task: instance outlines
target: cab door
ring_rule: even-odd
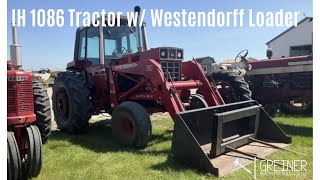
[[[84,63],[84,68],[90,77],[90,81],[93,82],[92,91],[94,91],[92,94],[92,99],[94,106],[93,114],[99,114],[101,110],[105,108],[109,101],[108,93],[109,93],[108,87],[107,76],[107,72],[104,64],[100,64],[100,55],[99,40],[100,42],[99,35],[99,27],[94,27],[93,26],[82,29],[79,34],[79,43],[78,56],[77,60],[79,64],[82,60],[83,65]]]

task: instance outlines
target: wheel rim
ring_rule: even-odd
[[[203,96],[199,95],[191,95],[190,107],[188,108],[189,110],[203,108],[208,107],[208,105],[204,99]]]
[[[66,89],[64,87],[60,86],[57,91],[56,100],[57,117],[58,120],[64,122],[68,120],[69,116],[69,98]]]
[[[121,127],[122,128],[124,133],[128,136],[132,138],[134,134],[134,127],[132,122],[130,118],[128,117],[123,117],[120,119],[120,123]]]

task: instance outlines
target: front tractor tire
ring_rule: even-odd
[[[305,101],[300,103],[301,106],[296,105],[289,102],[288,103],[284,103],[280,104],[280,112],[287,114],[296,115],[312,115],[312,102]]]
[[[53,86],[53,93],[52,97],[53,109],[55,118],[58,128],[62,131],[72,133],[80,133],[87,132],[89,126],[88,122],[92,115],[92,103],[90,99],[90,91],[85,78],[80,74],[74,72],[67,71],[58,74]]]
[[[135,147],[136,148],[142,148],[146,146],[150,139],[152,132],[152,127],[150,119],[150,116],[143,106],[135,102],[127,101],[122,103],[116,107],[112,114],[112,132],[113,136],[118,143],[122,145]]]
[[[217,86],[219,86],[218,90],[220,93],[226,104],[227,103],[239,102],[242,101],[251,100],[251,96],[252,94],[250,89],[249,88],[249,84],[245,81],[243,77],[234,72],[225,70],[220,70],[222,71],[213,72],[211,75],[212,79],[213,79]]]
[[[41,82],[35,81],[33,83],[34,109],[34,112],[36,116],[36,125],[40,131],[42,140],[42,142],[44,145],[47,141],[51,133],[51,124],[52,126],[51,119],[51,107],[49,97],[46,90]]]
[[[21,178],[21,168],[22,170],[21,163],[21,159],[19,150],[17,142],[13,132],[11,131],[7,131],[7,179],[10,180],[17,180]]]

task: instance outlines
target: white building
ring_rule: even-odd
[[[266,43],[268,47],[272,49],[273,53],[273,54],[272,58],[276,58],[294,56],[304,55],[308,55],[313,52],[312,51],[313,41],[312,42],[313,36],[313,18],[311,17],[307,17],[300,21],[296,27],[291,27],[268,42]]]

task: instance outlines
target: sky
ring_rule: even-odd
[[[298,11],[302,14],[297,19],[302,20],[305,16],[313,16],[312,8],[312,0],[236,0],[175,0],[119,0],[115,1],[101,0],[10,0],[8,3],[8,17],[7,28],[8,36],[7,41],[8,47],[12,43],[10,23],[12,19],[11,14],[11,9],[26,9],[27,13],[33,9],[63,9],[65,12],[65,26],[61,27],[32,27],[30,24],[30,13],[27,17],[27,27],[18,27],[18,41],[22,48],[22,61],[24,69],[56,68],[65,69],[67,63],[73,60],[73,55],[76,27],[70,27],[68,24],[68,9],[76,9],[76,11],[87,11],[91,12],[104,10],[108,11],[120,11],[125,12],[132,11],[134,6],[138,5],[143,9],[147,9],[146,18],[148,39],[150,48],[167,46],[183,48],[185,53],[185,60],[189,60],[193,58],[208,56],[214,57],[217,62],[226,59],[234,58],[242,49],[249,49],[249,56],[258,59],[264,59],[267,47],[265,43],[287,29],[289,27],[271,27],[253,28],[245,26],[239,27],[152,27],[149,9],[162,9],[165,11],[177,11],[181,12],[183,8],[189,11],[203,11],[207,12],[215,9],[218,11],[232,11],[235,9],[252,9],[256,11],[269,12],[267,11],[275,12],[282,8],[285,11]],[[7,54],[9,59],[10,54],[8,49]],[[248,18],[246,13],[244,19]]]

